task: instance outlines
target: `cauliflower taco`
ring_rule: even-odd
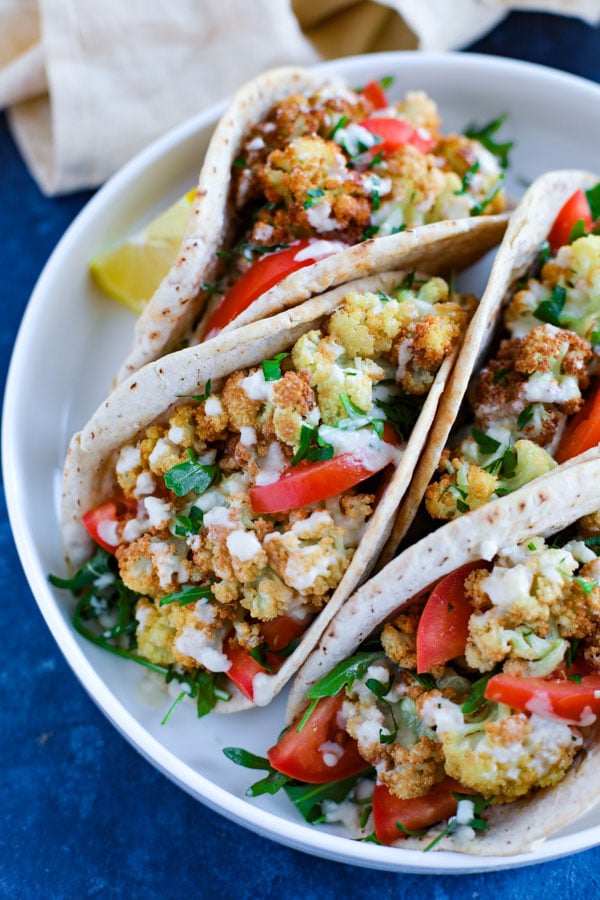
[[[575,170],[543,174],[529,189],[513,215],[494,262],[489,282],[439,409],[430,436],[382,560],[389,561],[407,531],[424,496],[428,518],[425,527],[455,518],[513,490],[600,443],[600,421],[598,383],[600,336],[600,234],[594,233],[600,221],[600,187],[597,176]],[[458,415],[466,393],[469,409]]]
[[[52,579],[58,586],[71,588],[79,596],[73,620],[79,631],[101,646],[153,669],[195,697],[201,714],[215,705],[223,712],[268,702],[294,673],[342,602],[367,575],[381,550],[428,433],[442,391],[476,301],[452,291],[443,278],[405,271],[387,273],[344,285],[294,309],[167,356],[147,366],[116,388],[72,441],[65,466],[63,509],[64,540],[70,568],[83,566],[73,579]]]
[[[288,708],[290,724],[263,760],[234,747],[224,751],[235,763],[265,769],[269,774],[248,792],[251,796],[283,787],[308,822],[343,822],[355,837],[401,847],[440,848],[485,855],[519,854],[534,849],[549,833],[565,826],[598,802],[600,795],[600,751],[597,719],[600,709],[600,456],[595,450],[514,493],[451,522],[410,547],[367,582],[344,604],[294,681]]]
[[[379,81],[358,90],[309,70],[287,68],[269,71],[244,87],[235,97],[217,127],[208,148],[179,257],[138,320],[132,350],[120,373],[121,380],[145,363],[190,343],[213,336],[233,322],[244,324],[263,318],[344,282],[397,267],[402,254],[413,252],[419,256],[407,264],[437,274],[472,263],[500,240],[506,224],[503,170],[510,145],[493,140],[501,119],[468,136],[440,133],[440,119],[434,102],[422,92],[412,92],[392,103]],[[457,240],[445,258],[439,255],[440,246]]]

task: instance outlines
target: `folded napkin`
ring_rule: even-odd
[[[580,16],[593,23],[600,21],[600,0],[349,0],[162,0],[101,0],[0,0],[0,108],[9,108],[9,122],[16,141],[34,177],[47,195],[98,185],[141,148],[173,126],[225,96],[264,69],[282,64],[310,64],[322,59],[367,52],[404,49],[445,50],[466,45],[493,27],[510,9],[526,7]]]

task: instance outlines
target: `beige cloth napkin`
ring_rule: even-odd
[[[579,16],[593,23],[600,21],[600,0],[151,0],[0,0],[0,108],[8,107],[11,130],[30,169],[44,193],[55,194],[98,185],[141,148],[174,125],[231,93],[246,80],[272,65],[313,63],[320,59],[374,51],[398,49],[442,50],[460,47],[476,39],[496,24],[510,8],[533,8]]]

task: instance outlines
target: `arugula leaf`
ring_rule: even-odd
[[[483,797],[471,795],[462,795],[453,791],[452,794],[459,803],[462,800],[467,800],[473,803],[474,811],[473,817],[465,824],[476,830],[484,831],[488,830],[488,824],[484,820],[480,818],[481,813],[488,807],[494,798],[484,799]],[[457,821],[455,816],[451,816],[445,829],[424,848],[424,852],[430,851],[434,847],[446,836],[452,835],[461,827]]]
[[[290,356],[290,351],[278,353],[273,359],[262,361],[262,367],[265,381],[270,382],[280,380],[282,376],[281,369],[281,364],[282,360]]]
[[[470,216],[472,217],[481,215],[492,202],[499,192],[502,186],[504,178],[504,173],[501,173],[498,177],[487,196],[482,200],[473,206],[470,211]]]
[[[369,769],[343,780],[326,784],[304,784],[292,781],[284,785],[284,790],[288,797],[294,804],[304,819],[311,824],[315,824],[319,821],[323,821],[321,804],[326,800],[340,803],[346,799],[357,783],[369,774]]]
[[[484,455],[489,455],[495,453],[500,448],[501,443],[487,434],[474,427],[471,429],[471,435]]]
[[[63,589],[69,590],[74,593],[79,591],[83,588],[94,584],[97,580],[103,576],[114,574],[111,562],[114,557],[105,550],[99,546],[91,560],[87,561],[71,578],[63,578],[50,574],[48,577],[49,582],[54,586]]]
[[[365,674],[372,662],[382,657],[382,651],[369,652],[361,651],[348,659],[341,661],[331,672],[318,681],[307,691],[306,696],[311,702],[297,726],[298,733],[302,730],[316,706],[319,699],[336,695],[343,689],[351,686],[357,678],[361,678]]]
[[[595,222],[600,216],[600,183],[585,192],[590,209],[592,221]]]
[[[395,741],[398,733],[398,725],[396,721],[393,709],[390,703],[385,699],[391,688],[391,681],[387,684],[382,683],[376,679],[368,679],[365,684],[368,689],[372,692],[383,705],[387,707],[388,713],[391,718],[394,728],[389,734],[384,734],[381,728],[379,732],[379,740],[381,744],[390,744]]]
[[[491,671],[487,673],[475,681],[471,686],[471,690],[467,699],[461,706],[461,710],[464,715],[471,715],[477,712],[487,701],[484,696],[485,690],[491,677],[501,671],[502,666],[498,665]]]
[[[166,487],[180,497],[184,496],[192,491],[202,495],[212,483],[217,481],[221,478],[219,467],[215,464],[201,464],[198,460],[197,454],[189,447],[187,452],[189,461],[175,465],[163,475]]]
[[[388,90],[393,84],[395,80],[395,76],[385,76],[378,80],[380,84],[384,90]]]
[[[550,299],[542,301],[533,312],[534,317],[542,321],[553,325],[557,327],[561,327],[560,317],[566,301],[566,290],[563,286],[557,285],[554,288]]]
[[[313,189],[308,189],[306,193],[308,198],[309,199],[305,200],[303,205],[304,209],[309,209],[316,203],[325,195],[325,191],[322,189],[315,188]]]
[[[237,765],[252,769],[267,771],[267,776],[249,787],[246,791],[246,796],[255,797],[266,793],[275,794],[290,781],[289,777],[284,775],[273,768],[267,759],[260,757],[241,748],[227,747],[222,750],[225,756]]]
[[[267,673],[271,674],[275,673],[273,667],[268,663],[266,655],[268,651],[268,646],[265,641],[250,649],[249,654]]]
[[[566,652],[565,663],[568,670],[573,664],[577,655],[580,643],[580,639],[576,638],[572,638],[570,642]]]
[[[204,526],[203,522],[204,514],[202,510],[195,506],[191,506],[188,516],[180,515],[176,517],[175,534],[180,536],[197,535]]]
[[[479,161],[476,161],[468,170],[463,177],[462,182],[461,189],[453,192],[457,196],[466,194],[468,189],[469,188],[474,176],[478,171],[480,167]]]
[[[318,427],[314,428],[303,424],[301,428],[300,439],[298,448],[291,461],[291,466],[296,466],[300,461],[305,460],[316,462],[331,459],[334,455],[334,447],[326,442],[319,436]]]
[[[520,413],[517,419],[516,424],[518,429],[520,430],[524,429],[526,425],[530,422],[533,417],[534,412],[534,408],[533,404],[528,404]]]
[[[376,235],[379,230],[379,226],[374,225],[370,225],[365,228],[362,235],[362,240],[366,240],[370,239]]]
[[[243,169],[247,167],[247,163],[245,159],[241,157],[237,157],[233,162],[233,167]]]
[[[509,167],[509,153],[515,142],[509,141],[499,144],[494,137],[506,120],[508,115],[504,114],[486,124],[480,126],[474,123],[470,124],[465,130],[465,135],[470,138],[477,140],[490,152],[498,158],[501,166],[505,169]]]
[[[170,593],[162,597],[159,603],[160,607],[176,602],[181,606],[187,605],[198,600],[208,600],[212,599],[212,592],[210,586],[204,586],[188,584],[182,586],[181,590]]]

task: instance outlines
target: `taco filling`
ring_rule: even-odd
[[[151,425],[118,452],[111,464],[114,494],[83,515],[83,523],[102,551],[68,586],[83,591],[76,613],[78,629],[88,637],[160,672],[202,694],[201,712],[219,699],[226,699],[226,675],[250,699],[260,703],[264,682],[294,649],[313,617],[331,598],[346,571],[377,502],[378,485],[373,476],[398,463],[435,374],[461,338],[475,302],[457,294],[439,277],[418,279],[413,273],[389,293],[351,290],[322,326],[304,333],[291,348],[256,368],[235,371],[219,386],[206,383],[202,394],[182,398],[166,419]],[[96,619],[100,634],[84,623]]]
[[[529,277],[522,282],[504,311],[505,336],[495,355],[479,373],[470,395],[474,427],[458,444],[442,453],[439,477],[427,488],[425,500],[427,510],[434,519],[451,519],[514,490],[600,442],[600,415],[598,387],[600,336],[600,236],[590,232],[600,216],[600,184],[587,192],[579,191],[567,203],[554,224]],[[573,208],[573,199],[581,195],[587,206],[586,218],[573,219],[581,206]]]
[[[252,127],[241,145],[231,173],[230,203],[234,213],[229,248],[218,251],[224,267],[217,284],[203,287],[219,297],[204,327],[204,337],[211,337],[246,309],[255,299],[292,272],[362,240],[398,233],[404,229],[449,219],[502,212],[506,204],[502,168],[492,148],[506,165],[507,144],[496,145],[484,129],[478,138],[440,132],[440,120],[435,103],[422,92],[410,92],[399,103],[391,103],[379,83],[371,82],[362,92],[336,84],[326,84],[310,96],[294,93],[273,106],[266,118]]]
[[[379,642],[371,642],[311,687],[307,694],[312,705],[282,735],[261,765],[271,773],[250,791],[253,795],[282,786],[309,822],[344,823],[355,837],[400,845],[409,836],[421,838],[421,847],[427,850],[441,844],[450,850],[475,849],[478,832],[488,830],[485,809],[513,802],[559,783],[573,765],[600,710],[600,562],[595,554],[600,544],[598,514],[582,518],[571,535],[549,544],[540,536],[501,551],[491,562],[470,563],[448,575],[384,626]],[[245,752],[232,747],[224,752],[236,763],[249,765]]]

